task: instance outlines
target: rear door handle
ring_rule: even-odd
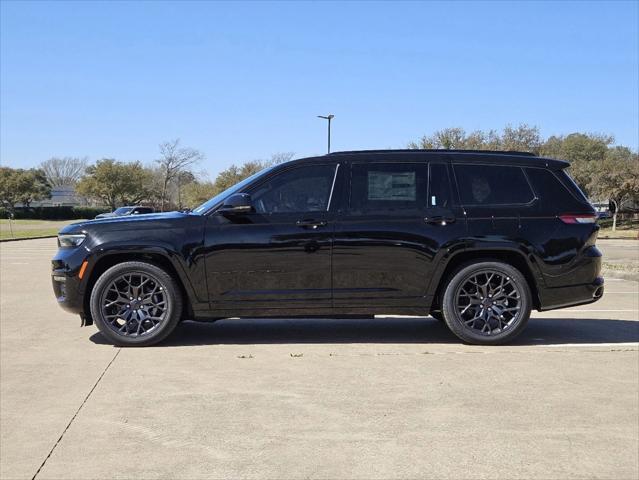
[[[455,217],[443,215],[434,215],[432,216],[426,217],[425,216],[424,221],[429,224],[440,225],[444,225],[455,222]]]
[[[320,221],[309,219],[305,219],[307,220],[298,220],[295,225],[301,228],[312,229],[314,230],[320,227],[323,227],[327,225],[327,221]]]

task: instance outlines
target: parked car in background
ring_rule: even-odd
[[[114,217],[118,217],[132,215],[137,215],[154,213],[154,209],[152,207],[138,206],[125,206],[117,209],[113,212],[100,214],[95,217],[95,219]]]
[[[60,306],[81,316],[84,325],[95,322],[104,336],[116,345],[152,345],[167,337],[182,319],[210,321],[232,317],[285,317],[365,315],[433,315],[466,343],[492,345],[511,341],[524,329],[532,309],[543,311],[594,302],[603,296],[604,281],[600,274],[602,254],[595,245],[599,228],[596,212],[565,170],[570,163],[517,152],[423,150],[338,152],[294,161],[264,169],[189,212],[173,212],[76,223],[63,228],[58,235],[59,250],[52,262],[53,290]]]

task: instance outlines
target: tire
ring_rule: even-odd
[[[442,303],[444,318],[447,325],[456,336],[466,343],[480,345],[496,345],[509,342],[522,332],[528,321],[532,306],[530,288],[523,274],[511,265],[497,261],[478,261],[461,267],[451,278],[445,290]]]
[[[445,322],[443,314],[443,312],[439,310],[437,310],[429,312],[431,317],[436,320],[440,322]]]
[[[92,317],[101,333],[116,346],[149,346],[164,340],[175,328],[181,318],[183,306],[181,290],[175,280],[163,269],[153,264],[133,261],[120,263],[108,269],[99,277],[92,290],[90,298],[90,308]],[[138,295],[137,299],[129,295]],[[125,300],[128,295],[130,303]]]

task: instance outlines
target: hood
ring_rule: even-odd
[[[175,220],[187,217],[192,214],[190,214],[175,211],[173,212],[156,213],[150,214],[136,215],[116,216],[112,215],[70,224],[61,229],[59,233],[69,233],[87,230],[92,230],[102,228],[111,228],[121,230],[142,228],[146,225],[155,223],[156,224],[166,221]]]

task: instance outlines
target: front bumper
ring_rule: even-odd
[[[69,312],[79,314],[83,313],[83,296],[80,292],[79,283],[77,277],[67,275],[62,272],[54,270],[52,277],[52,283],[55,297],[60,307]]]
[[[85,269],[85,274],[82,280],[79,275],[82,264],[88,258],[88,251],[82,247],[77,248],[60,248],[52,260],[52,283],[54,294],[59,306],[65,310],[82,316],[84,313],[84,292],[86,285],[89,271]]]

